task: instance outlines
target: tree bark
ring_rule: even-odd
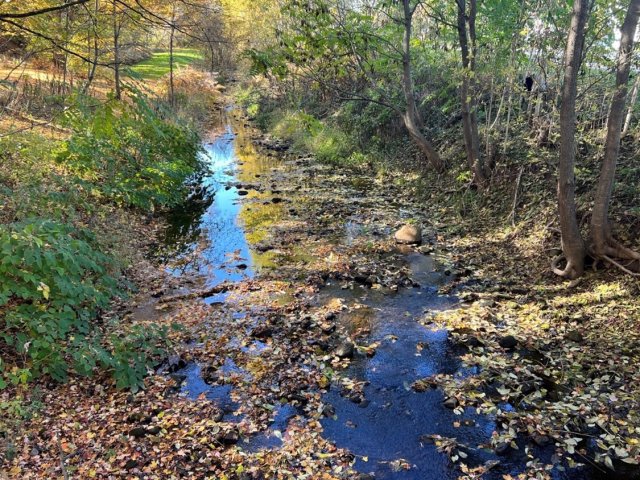
[[[114,71],[115,93],[116,99],[120,100],[122,96],[121,93],[120,68],[120,47],[119,43],[120,31],[120,26],[118,20],[117,4],[116,0],[112,0],[112,12],[114,52]]]
[[[633,111],[636,103],[637,102],[638,92],[640,85],[640,73],[636,77],[632,91],[628,109],[623,129],[622,136],[626,135],[630,126],[633,115]]]
[[[473,174],[473,183],[483,189],[486,182],[479,145],[479,139],[476,106],[475,89],[473,88],[475,83],[475,60],[477,52],[475,28],[476,6],[476,0],[469,0],[469,14],[466,13],[466,0],[456,0],[458,8],[457,24],[461,53],[463,69],[462,85],[460,91],[463,128],[468,165]],[[471,52],[468,44],[471,43]]]
[[[613,257],[627,259],[640,259],[640,254],[634,252],[617,243],[612,237],[608,215],[609,208],[615,177],[616,167],[625,113],[625,107],[634,41],[637,26],[640,15],[640,0],[631,0],[621,31],[621,37],[617,61],[616,86],[611,103],[608,118],[604,157],[594,201],[594,205],[591,226],[591,236],[593,252],[597,258]]]
[[[577,81],[582,58],[586,24],[589,14],[589,0],[574,0],[573,11],[565,55],[565,67],[560,116],[560,132],[561,138],[558,171],[558,183],[557,187],[558,205],[563,253],[567,263],[565,269],[561,270],[554,265],[554,272],[561,276],[572,279],[580,277],[584,271],[585,246],[577,220],[577,211],[575,197],[575,178],[574,169],[576,153],[575,131],[576,127],[576,111]]]
[[[430,165],[437,171],[444,171],[444,163],[438,153],[424,136],[421,131],[422,122],[417,107],[414,96],[414,90],[412,77],[410,44],[412,27],[412,21],[414,10],[410,5],[410,0],[403,0],[404,25],[403,48],[402,58],[403,68],[403,90],[406,103],[406,110],[403,116],[404,123],[410,136],[425,155]]]
[[[176,106],[175,105],[174,76],[174,49],[175,27],[175,20],[176,8],[174,3],[172,10],[172,14],[170,36],[170,66],[169,89],[169,102],[172,107]]]
[[[91,20],[93,33],[93,60],[90,64],[86,83],[83,88],[83,93],[87,93],[95,77],[95,75],[99,58],[98,17],[99,13],[99,0],[95,0],[93,16]],[[90,57],[92,51],[89,51],[87,57]],[[91,38],[89,36],[89,43],[91,42]]]

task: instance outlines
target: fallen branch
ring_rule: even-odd
[[[232,289],[233,285],[225,282],[216,286],[211,287],[182,294],[178,294],[169,296],[163,298],[158,302],[163,303],[168,303],[183,300],[199,298],[205,298],[218,293],[224,293]]]

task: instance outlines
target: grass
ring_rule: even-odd
[[[170,69],[169,61],[170,55],[168,51],[160,51],[154,53],[151,57],[133,66],[128,69],[136,76],[143,80],[156,80],[169,73]],[[185,66],[202,59],[202,55],[197,49],[185,48],[176,48],[174,51],[174,67],[178,68]]]

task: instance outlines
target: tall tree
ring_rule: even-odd
[[[456,0],[457,6],[457,27],[460,46],[463,70],[462,83],[460,90],[463,127],[468,166],[473,173],[473,183],[482,188],[486,182],[480,150],[477,115],[476,108],[477,104],[475,88],[475,69],[477,54],[476,30],[475,26],[477,11],[476,0],[469,0],[469,8],[467,14],[466,0]]]
[[[439,154],[421,132],[422,121],[415,101],[411,62],[411,40],[413,16],[417,7],[420,3],[419,2],[412,6],[409,0],[403,0],[403,22],[404,30],[402,46],[403,89],[406,105],[406,109],[403,115],[404,123],[410,136],[425,155],[429,163],[436,170],[441,172],[444,168],[444,164]]]
[[[603,161],[596,193],[591,224],[592,248],[595,256],[619,265],[614,259],[640,260],[640,254],[625,247],[613,238],[608,213],[615,178],[616,166],[619,153],[620,143],[625,114],[625,107],[634,41],[638,22],[640,15],[640,0],[631,0],[624,22],[621,28],[621,36],[617,62],[616,85],[610,107],[607,125],[607,133]]]
[[[572,18],[565,53],[565,67],[560,116],[560,134],[561,138],[559,158],[557,192],[563,255],[566,260],[566,267],[562,270],[557,267],[560,257],[554,260],[553,269],[556,274],[571,279],[575,279],[581,276],[584,270],[585,246],[578,223],[575,193],[575,175],[574,171],[576,152],[575,134],[576,130],[576,110],[577,82],[582,59],[586,25],[589,15],[589,0],[574,0]]]

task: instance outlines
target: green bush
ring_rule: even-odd
[[[46,373],[57,379],[65,378],[68,368],[68,359],[73,357],[73,367],[77,372],[86,373],[92,368],[91,359],[86,354],[86,340],[91,332],[90,322],[100,308],[106,307],[111,297],[118,293],[117,282],[109,273],[109,259],[92,246],[93,238],[88,231],[74,231],[72,226],[45,220],[33,220],[26,223],[0,226],[0,246],[2,253],[0,264],[0,305],[4,322],[1,337],[4,347],[2,351],[12,351],[22,362],[5,375],[14,383],[26,381],[30,377]]]
[[[134,92],[130,96],[132,104],[113,100],[96,107],[85,106],[81,98],[67,113],[66,120],[73,133],[71,137],[63,143],[57,155],[57,160],[68,168],[74,175],[77,186],[84,192],[92,196],[109,200],[121,205],[150,209],[156,206],[171,206],[180,202],[184,197],[183,181],[197,168],[200,145],[198,136],[192,128],[167,119],[170,113],[153,104],[140,93]]]
[[[343,163],[354,153],[354,148],[349,139],[348,135],[340,129],[303,112],[285,112],[275,117],[272,132],[277,136],[291,141],[296,149],[313,153],[321,161],[331,163]]]
[[[95,240],[91,232],[53,221],[34,219],[21,223],[0,226],[0,314],[3,324],[0,330],[0,389],[9,383],[20,384],[45,374],[57,380],[64,380],[70,371],[83,375],[91,374],[96,366],[108,368],[113,372],[119,386],[137,388],[141,383],[151,357],[157,353],[157,339],[166,333],[158,329],[143,329],[111,334],[105,340],[95,321],[98,313],[109,305],[111,298],[122,293],[115,278],[112,261],[95,247]]]

